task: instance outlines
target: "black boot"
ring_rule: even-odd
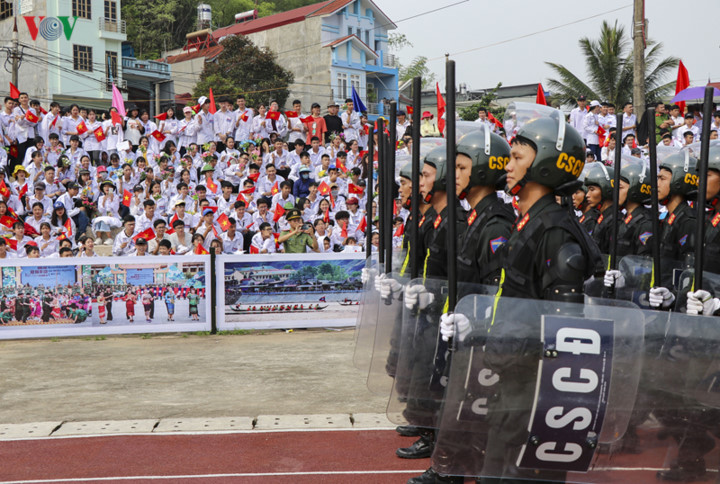
[[[434,437],[431,433],[430,435],[423,435],[414,443],[410,447],[402,448],[398,448],[396,451],[396,455],[401,458],[410,459],[429,458],[433,452],[434,444]]]
[[[431,467],[420,476],[412,478],[407,481],[407,484],[461,484],[464,482],[464,478],[459,476],[447,476],[441,475],[434,471]]]
[[[398,434],[402,436],[411,437],[416,437],[421,435],[421,429],[415,426],[411,425],[406,425],[404,426],[399,426],[395,429]]]

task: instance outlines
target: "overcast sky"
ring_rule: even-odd
[[[603,20],[624,25],[629,39],[633,15],[632,0],[608,0],[597,2],[570,0],[522,0],[504,1],[472,0],[412,19],[402,20],[417,14],[451,5],[461,0],[375,0],[376,4],[397,24],[397,32],[405,34],[413,46],[399,51],[401,62],[405,63],[422,54],[430,59],[429,66],[440,82],[444,82],[444,54],[449,53],[456,62],[456,80],[472,89],[490,88],[501,82],[506,86],[542,82],[547,91],[546,80],[555,76],[545,61],[562,64],[583,79],[587,79],[583,57],[577,42],[581,37],[598,38]],[[704,85],[709,78],[714,82],[720,81],[720,37],[717,26],[720,15],[720,0],[700,0],[685,3],[674,0],[647,0],[645,16],[649,21],[649,38],[663,43],[663,56],[678,56],[688,69],[692,85]],[[493,46],[489,45],[534,33],[528,37]],[[675,79],[678,71],[674,71],[668,81]],[[539,32],[554,27],[558,28],[545,32]]]

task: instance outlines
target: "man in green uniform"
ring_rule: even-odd
[[[286,219],[290,223],[291,230],[283,231],[278,238],[278,243],[284,244],[285,253],[306,253],[306,247],[311,249],[314,252],[319,252],[317,239],[313,236],[311,227],[303,228],[303,221],[299,210],[292,209],[287,212]]]

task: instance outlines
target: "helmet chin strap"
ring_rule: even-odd
[[[505,191],[508,195],[515,196],[524,188],[528,181],[527,174],[524,177],[516,183],[512,188],[506,186]]]
[[[423,201],[427,204],[429,204],[435,192],[434,188],[432,188],[424,198]]]

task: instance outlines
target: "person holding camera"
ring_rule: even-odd
[[[299,210],[295,209],[291,209],[287,211],[286,219],[290,225],[290,230],[281,232],[278,238],[278,243],[283,244],[285,253],[306,253],[308,248],[313,252],[319,252],[318,247],[318,243],[316,239],[313,235],[311,224],[304,224]]]

